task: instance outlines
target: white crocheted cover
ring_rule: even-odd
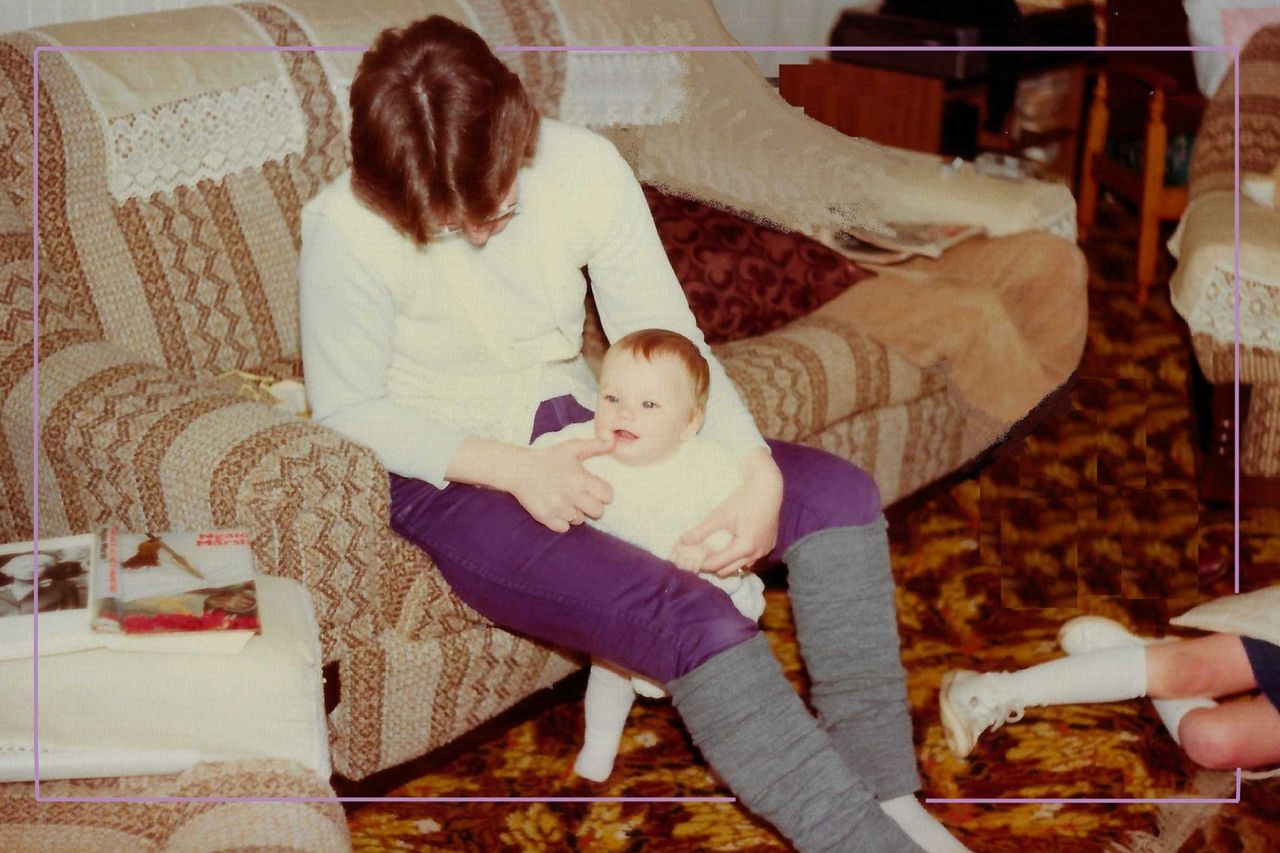
[[[1192,332],[1204,334],[1219,342],[1235,344],[1235,299],[1234,266],[1218,260],[1207,276],[1201,280],[1193,303],[1189,305],[1174,291],[1174,305],[1183,316]],[[1242,271],[1240,278],[1240,342],[1243,346],[1280,352],[1280,269],[1274,277],[1265,277],[1254,271]]]
[[[262,80],[232,89],[212,92],[108,121],[108,185],[112,196],[119,202],[170,192],[182,185],[191,186],[205,179],[215,181],[246,168],[253,168],[304,150],[306,127],[302,109],[286,77]]]
[[[686,64],[678,53],[575,53],[566,57],[566,85],[560,108],[560,118],[566,122],[595,128],[617,125],[655,124],[679,121],[687,106]]]

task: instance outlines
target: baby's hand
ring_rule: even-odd
[[[692,572],[698,572],[708,551],[703,545],[691,545],[677,544],[667,558],[671,562],[675,563],[682,570]]]

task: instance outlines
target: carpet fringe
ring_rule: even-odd
[[[1169,803],[1160,805],[1157,815],[1157,827],[1154,835],[1144,831],[1128,832],[1124,843],[1112,842],[1109,853],[1176,853],[1196,830],[1208,824],[1223,806],[1219,803]],[[1215,771],[1201,770],[1193,777],[1192,784],[1198,796],[1208,799],[1227,798],[1235,789],[1235,774],[1231,771]]]

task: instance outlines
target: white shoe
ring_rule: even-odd
[[[1131,645],[1148,645],[1158,641],[1154,639],[1135,635],[1117,621],[1104,617],[1093,615],[1085,615],[1071,619],[1060,628],[1057,638],[1058,645],[1068,654],[1077,654]]]
[[[1009,722],[1015,722],[1023,718],[1025,702],[1010,693],[1006,685],[1005,673],[985,673],[963,670],[949,672],[944,675],[939,696],[941,716],[948,748],[958,757],[965,757],[972,751],[980,735],[988,729],[994,730]]]

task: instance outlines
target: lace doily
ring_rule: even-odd
[[[131,198],[146,198],[156,192],[170,192],[180,185],[193,185],[203,179],[217,180],[247,168],[258,168],[263,164],[305,150],[306,134],[305,118],[295,92],[286,79],[270,78],[251,84],[200,95],[107,122],[108,186],[113,197],[121,203]]]
[[[1204,334],[1220,342],[1234,344],[1235,338],[1234,311],[1234,270],[1220,264],[1215,264],[1207,280],[1198,289],[1199,299],[1189,312],[1175,296],[1174,306],[1187,322],[1192,332]],[[1267,281],[1242,273],[1240,279],[1240,342],[1242,346],[1280,352],[1280,283]]]

